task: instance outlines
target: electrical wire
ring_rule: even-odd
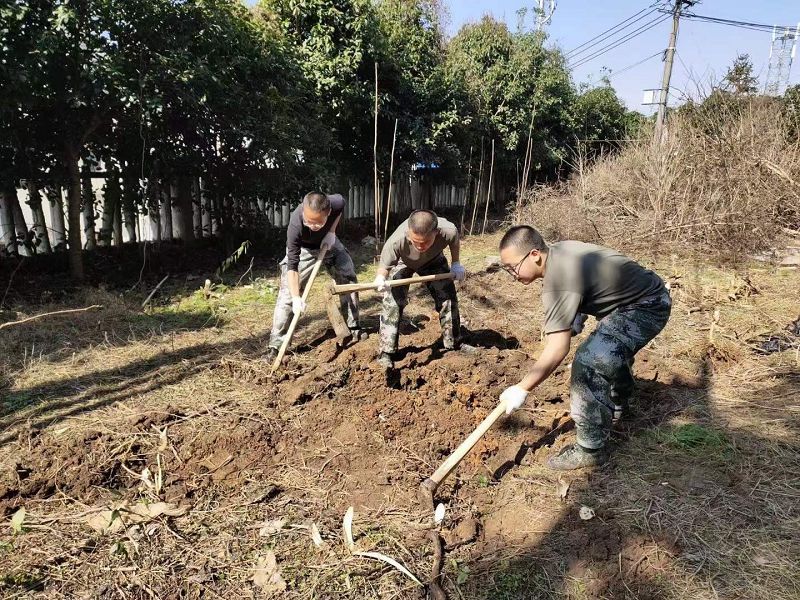
[[[650,22],[622,38],[604,46],[588,57],[584,57],[577,62],[569,65],[572,70],[587,63],[597,58],[652,29],[670,18],[670,16],[664,16]]]
[[[659,51],[633,64],[627,66],[617,71],[613,71],[607,78],[610,80],[621,74],[638,66],[658,56],[663,56],[663,51]]]
[[[660,0],[643,9],[614,26],[604,31],[580,45],[574,48],[565,54],[565,58],[569,59],[591,50],[591,48],[601,43],[616,34],[654,13],[659,11],[658,5],[664,1]]]
[[[771,33],[775,27],[779,30],[795,30],[797,26],[788,26],[774,25],[713,17],[704,15],[700,15],[690,12],[682,12],[681,18],[730,26],[751,30]],[[669,12],[664,9],[656,9],[660,12],[664,13]]]

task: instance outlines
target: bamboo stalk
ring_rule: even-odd
[[[479,196],[481,187],[484,159],[484,152],[483,137],[481,137],[481,156],[479,170],[479,174],[477,183],[476,188],[475,197],[469,235],[473,235],[473,231],[477,214],[477,210],[479,202]]]
[[[380,219],[380,201],[378,181],[377,151],[378,129],[378,64],[376,60],[374,64],[375,82],[375,95],[374,118],[374,144],[373,148],[374,170],[374,199],[375,213],[374,217],[375,231],[375,255],[377,256],[379,249]]]
[[[489,203],[492,191],[493,174],[493,170],[495,151],[495,141],[496,140],[492,139],[492,146],[491,163],[488,186],[487,191],[487,195],[485,208],[483,225],[481,235],[485,234],[486,227],[488,218],[488,211]]]
[[[395,122],[391,155],[389,185],[387,196],[385,221],[384,232],[384,242],[388,237],[388,230],[391,207],[391,203],[393,187],[393,171],[396,141],[398,123],[398,119],[396,117]]]
[[[464,202],[462,206],[460,227],[459,231],[460,235],[464,236],[464,227],[465,215],[467,207],[467,200],[469,196],[469,192],[471,187],[471,175],[473,146],[471,144],[470,148],[468,170],[467,184],[466,189],[464,193]]]

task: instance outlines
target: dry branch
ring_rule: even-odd
[[[44,313],[16,321],[12,321],[0,324],[0,330],[5,328],[30,322],[46,317],[59,315],[85,312],[91,310],[104,308],[102,305],[93,305],[78,309],[69,309]]]

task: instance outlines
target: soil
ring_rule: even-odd
[[[443,352],[439,345],[439,324],[428,297],[417,292],[405,314],[396,369],[386,372],[375,362],[376,336],[341,350],[321,329],[291,357],[276,380],[268,377],[269,365],[252,356],[244,360],[221,359],[212,366],[213,376],[245,387],[256,401],[257,410],[231,411],[215,418],[213,427],[202,425],[203,411],[174,407],[142,412],[111,429],[82,433],[22,429],[16,436],[20,449],[14,473],[4,473],[0,483],[0,514],[5,518],[30,500],[67,499],[92,507],[139,494],[143,484],[132,476],[159,461],[164,474],[161,491],[164,501],[190,507],[227,502],[259,503],[277,497],[300,506],[314,499],[318,518],[340,519],[350,505],[360,513],[400,508],[421,513],[415,499],[418,486],[495,407],[501,390],[516,382],[532,360],[540,340],[538,291],[514,284],[504,273],[484,272],[473,277],[459,290],[467,343],[478,347],[478,353]],[[502,556],[512,548],[532,548],[535,560],[558,560],[561,569],[586,582],[586,598],[625,596],[632,577],[657,578],[667,562],[681,553],[681,542],[666,534],[632,537],[616,511],[600,501],[609,477],[605,471],[564,475],[569,487],[567,502],[559,498],[557,474],[544,474],[541,465],[547,455],[573,440],[568,414],[569,358],[517,413],[497,423],[436,492],[436,499],[449,507],[442,529],[445,553],[479,565],[483,556]],[[679,391],[696,389],[696,373],[682,373],[661,363],[656,351],[647,348],[638,357],[634,373],[644,383],[648,419],[656,421],[680,405]],[[708,487],[735,487],[736,481],[667,465],[659,476],[666,481],[675,473],[673,488],[698,494]],[[594,502],[595,518],[584,522],[577,514],[583,501]],[[418,527],[407,530],[406,542],[415,545],[425,544]],[[625,440],[639,424],[618,427],[616,439]],[[228,401],[217,397],[218,408]]]

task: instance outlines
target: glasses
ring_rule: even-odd
[[[519,262],[512,266],[503,264],[502,268],[513,277],[516,278],[515,279],[519,277],[519,270],[524,262],[530,255],[530,249],[523,258]]]

